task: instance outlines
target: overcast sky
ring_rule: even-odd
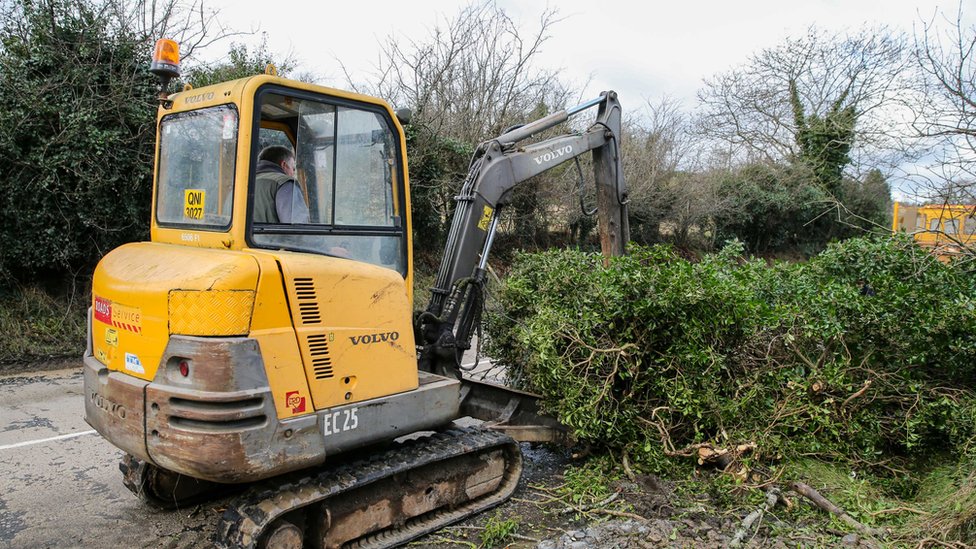
[[[688,108],[695,106],[695,94],[703,79],[746,61],[750,54],[779,43],[787,36],[800,36],[812,25],[836,31],[856,30],[865,25],[884,25],[911,33],[924,20],[932,20],[937,11],[954,18],[960,4],[955,1],[923,0],[671,0],[663,2],[648,0],[563,0],[559,2],[496,0],[529,33],[548,4],[556,8],[563,19],[552,28],[552,36],[538,59],[539,67],[561,69],[564,80],[578,86],[580,98],[596,97],[602,89],[616,89],[625,108],[637,108],[646,100],[668,95],[682,99]],[[254,0],[211,0],[208,5],[221,9],[221,19],[236,29],[265,31],[272,52],[292,52],[302,64],[301,69],[318,75],[322,84],[341,87],[345,81],[336,59],[356,74],[368,73],[376,63],[380,42],[392,35],[423,41],[435,25],[453,17],[467,3],[447,0],[372,0],[333,2],[310,2]],[[969,25],[976,21],[976,0],[963,0]],[[216,47],[208,53],[219,56],[226,47]],[[258,42],[258,35],[237,41]]]
[[[602,90],[615,89],[626,112],[645,112],[648,99],[656,103],[664,95],[680,99],[688,112],[697,107],[696,93],[705,79],[746,62],[751,54],[780,44],[785,38],[802,36],[812,26],[839,33],[856,31],[866,26],[883,26],[910,34],[920,32],[925,22],[952,23],[959,12],[959,0],[597,0],[564,0],[557,2],[518,0],[495,0],[530,36],[547,6],[557,8],[560,18],[537,60],[537,68],[559,70],[564,82],[575,87],[581,100],[597,97]],[[260,31],[256,35],[234,39],[253,46],[265,33],[272,53],[291,53],[301,64],[297,71],[314,73],[319,84],[342,88],[347,84],[338,60],[362,83],[375,67],[382,43],[389,37],[426,42],[434,26],[450,20],[469,2],[438,0],[370,0],[333,2],[246,0],[208,0],[208,6],[221,10],[220,19],[235,29]],[[905,163],[889,174],[896,200],[909,198],[913,179],[932,166]],[[976,0],[962,0],[964,26],[976,25]],[[212,48],[206,57],[212,59],[226,54],[229,43]]]

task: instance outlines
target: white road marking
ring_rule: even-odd
[[[48,442],[69,439],[97,433],[95,430],[83,431],[85,432],[74,433],[36,440],[28,441],[2,446],[0,446],[0,450],[10,449]]]

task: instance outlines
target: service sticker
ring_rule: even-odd
[[[107,329],[105,333],[105,343],[117,347],[118,341],[117,329],[125,330],[133,333],[140,334],[142,329],[141,318],[141,308],[128,306],[97,296],[94,301],[94,319],[112,327]]]
[[[141,309],[137,307],[132,307],[113,302],[111,309],[111,325],[116,328],[124,329],[133,333],[140,334],[142,329],[141,320]]]
[[[484,206],[483,214],[478,224],[478,228],[486,232],[491,222],[493,213],[493,209],[489,206]]]
[[[189,219],[202,220],[204,216],[205,200],[206,191],[198,189],[185,189],[184,217]]]
[[[145,371],[138,356],[132,353],[125,353],[125,369],[131,371],[135,373],[144,374]]]

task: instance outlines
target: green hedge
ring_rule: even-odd
[[[976,361],[976,291],[973,276],[959,265],[944,265],[904,239],[854,239],[833,245],[807,263],[773,263],[741,259],[742,245],[734,244],[695,263],[684,260],[667,247],[637,248],[603,269],[600,256],[567,250],[519,256],[500,296],[501,310],[491,313],[489,352],[546,398],[546,405],[583,440],[627,451],[651,464],[666,465],[665,448],[681,449],[694,443],[757,443],[759,459],[817,455],[866,465],[922,457],[933,452],[967,453],[976,435],[976,394],[972,391]]]
[[[111,11],[81,0],[54,0],[42,3],[15,0],[0,9],[0,215],[5,220],[0,226],[0,284],[7,275],[25,281],[40,275],[55,278],[89,270],[102,255],[121,243],[147,238],[154,138],[155,82],[148,70],[151,47],[111,20]]]

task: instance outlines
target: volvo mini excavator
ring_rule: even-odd
[[[126,454],[120,466],[126,486],[149,502],[174,508],[211,496],[221,487],[243,484],[217,525],[214,544],[224,547],[392,547],[500,503],[513,493],[521,471],[519,440],[554,440],[566,435],[555,421],[538,414],[534,396],[462,377],[459,358],[470,345],[480,312],[488,257],[502,209],[519,183],[592,150],[605,249],[620,254],[627,237],[626,198],[619,153],[621,110],[614,92],[509,131],[478,146],[459,196],[430,304],[422,312],[412,313],[413,264],[405,134],[396,114],[383,100],[264,74],[168,95],[166,87],[179,73],[178,45],[163,39],[157,46],[152,69],[161,79],[150,242],[127,243],[105,255],[95,270],[84,365],[85,421]],[[292,223],[256,218],[258,152],[274,144],[292,150],[296,164],[292,196],[303,200],[309,216]],[[589,129],[522,145],[525,140],[595,106],[597,120]],[[487,422],[478,427],[456,428],[452,422],[467,415]]]

